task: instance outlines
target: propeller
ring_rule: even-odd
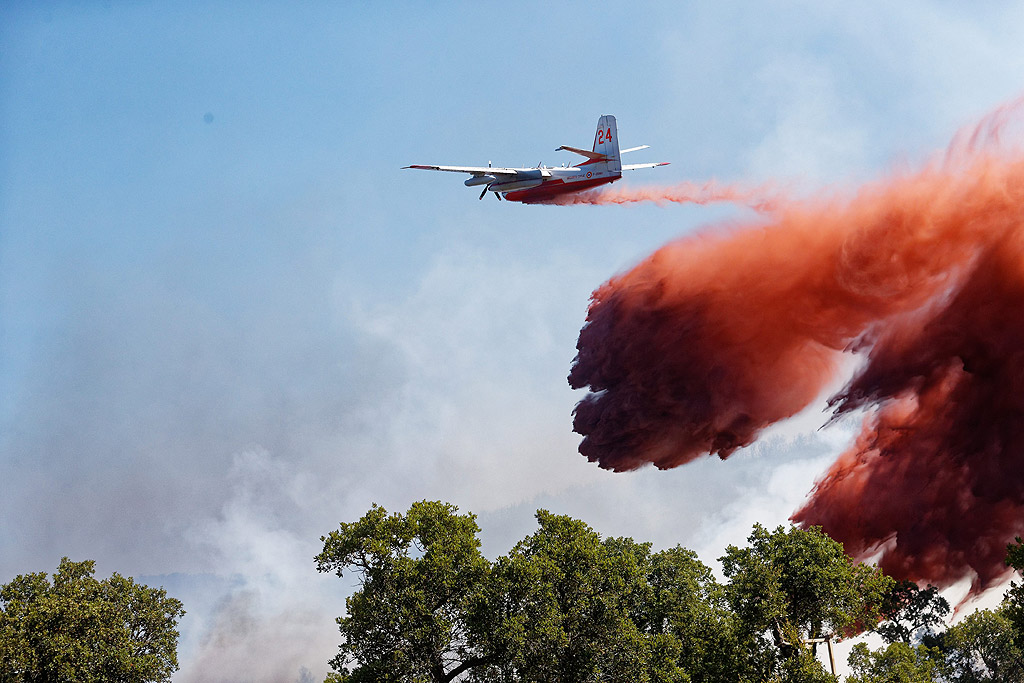
[[[490,189],[493,183],[489,183],[491,184],[486,185],[480,195],[479,198],[481,201],[485,195]],[[501,197],[498,191],[493,191],[495,196],[498,201],[501,201]]]

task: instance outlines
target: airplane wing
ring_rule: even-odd
[[[452,166],[430,165],[410,165],[402,169],[412,169],[442,171],[452,172],[467,173],[474,175],[516,176],[521,169],[492,167],[466,167]]]
[[[625,165],[621,166],[622,170],[634,170],[648,168],[652,168],[662,166],[669,165],[670,162],[657,162],[655,163],[648,163]]]

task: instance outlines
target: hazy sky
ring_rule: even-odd
[[[8,2],[0,6],[0,512],[0,582],[27,571],[53,571],[63,554],[163,586],[185,601],[178,681],[322,679],[339,640],[334,623],[350,585],[313,569],[320,537],[375,503],[400,511],[417,499],[442,499],[479,514],[486,554],[494,558],[531,530],[536,507],[579,516],[604,534],[691,546],[712,563],[728,543],[741,543],[755,520],[782,524],[850,435],[843,425],[821,432],[817,406],[726,463],[710,459],[671,472],[605,473],[578,456],[570,413],[579,397],[565,382],[591,290],[670,239],[751,216],[737,207],[545,207],[483,201],[455,175],[399,170],[410,163],[527,165],[575,160],[557,145],[589,146],[599,114],[615,114],[623,146],[653,145],[629,161],[671,161],[668,167],[634,173],[625,184],[771,180],[804,190],[855,184],[936,154],[959,128],[1024,91],[1021,4],[935,2],[601,3],[109,2]]]

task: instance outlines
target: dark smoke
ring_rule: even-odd
[[[795,201],[776,198],[761,222],[723,236],[682,240],[665,246],[629,272],[614,278],[595,291],[569,380],[573,388],[591,388],[575,411],[574,429],[584,436],[579,452],[604,468],[620,471],[644,466],[674,467],[710,453],[723,458],[754,441],[765,427],[796,413],[818,397],[835,373],[844,352],[866,354],[866,364],[831,402],[838,416],[861,408],[868,411],[862,435],[821,480],[794,519],[804,525],[820,524],[858,559],[880,554],[880,565],[892,575],[946,586],[970,576],[976,594],[1004,576],[1005,543],[1024,531],[1024,315],[1024,157],[998,149],[999,138],[1021,106],[1019,102],[999,110],[974,129],[958,137],[940,163],[863,187],[851,196]]]

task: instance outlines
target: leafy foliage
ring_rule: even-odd
[[[998,611],[978,612],[942,631],[950,607],[935,588],[894,581],[873,567],[851,561],[839,544],[817,529],[754,527],[745,547],[729,546],[721,560],[727,582],[722,585],[692,551],[678,546],[657,552],[630,538],[603,538],[583,521],[538,510],[537,529],[492,563],[480,554],[476,518],[444,503],[423,501],[398,515],[374,505],[362,518],[322,538],[324,549],[316,558],[318,570],[358,576],[360,587],[347,602],[347,614],[337,620],[343,639],[328,682],[386,681],[418,683],[558,681],[562,683],[718,683],[837,683],[837,678],[825,670],[816,648],[826,639],[837,640],[870,630],[879,633],[888,645],[875,651],[860,643],[851,653],[849,683],[1024,683],[1024,640],[1020,626],[1024,589],[1014,584]],[[1020,540],[1009,548],[1008,563],[1019,569],[1024,563]]]
[[[478,528],[474,515],[458,515],[453,505],[426,501],[413,504],[407,514],[390,514],[376,505],[356,523],[342,523],[339,529],[322,538],[324,549],[316,558],[318,571],[334,571],[339,577],[353,569],[360,577],[362,588],[347,600],[348,615],[337,620],[344,639],[338,655],[331,663],[342,681],[431,681],[447,683],[469,669],[496,661],[488,632],[491,619],[489,601],[479,599],[491,573],[490,563],[479,552]]]
[[[152,589],[116,574],[102,581],[94,579],[94,561],[73,562],[64,557],[51,583],[44,572],[20,575],[0,589],[0,681],[60,681],[141,683],[151,681],[167,681],[177,668],[177,619],[184,614],[180,601],[168,597],[163,589]]]
[[[751,638],[730,608],[724,587],[715,580],[709,568],[698,560],[693,551],[677,546],[652,555],[648,576],[645,609],[635,618],[648,632],[670,634],[680,643],[679,660],[681,668],[687,671],[694,683],[712,683],[716,681],[762,681],[774,658],[759,638]]]
[[[1018,648],[1024,649],[1024,585],[1012,581],[1010,588],[1005,597],[1002,609],[1002,614],[1009,622],[1015,636]],[[1017,537],[1014,543],[1009,545],[1006,561],[1007,565],[1014,568],[1020,574],[1024,574],[1024,545],[1021,538]]]
[[[750,635],[768,635],[777,647],[783,662],[803,657],[803,644],[822,638],[837,638],[869,628],[880,621],[883,600],[894,582],[877,570],[861,563],[854,563],[843,551],[842,545],[830,538],[818,527],[807,530],[779,527],[771,532],[756,524],[744,549],[729,545],[722,559],[725,575],[730,579],[726,592],[731,606]],[[815,654],[816,644],[811,642],[810,653]],[[791,668],[797,664],[786,663]]]
[[[790,655],[780,662],[779,670],[770,680],[774,683],[837,683],[838,679],[830,673],[826,672],[815,656],[812,648],[802,644],[794,644],[791,651]]]
[[[945,677],[953,683],[1004,683],[1024,681],[1024,650],[1020,645],[1020,636],[1002,610],[979,610],[948,629],[939,640],[939,646],[946,656]]]
[[[921,591],[913,583],[901,582],[888,594],[886,603],[887,619],[877,630],[890,643],[888,647],[872,652],[863,644],[857,645],[848,660],[855,674],[848,678],[848,683],[930,683],[936,681],[947,683],[1019,683],[1024,681],[1024,631],[1021,620],[1021,587],[1013,582],[1000,607],[995,610],[978,610],[944,631],[939,630],[950,608],[933,587]],[[1008,547],[1007,564],[1021,572],[1024,567],[1024,549],[1019,538]]]
[[[848,660],[853,674],[846,679],[846,683],[933,683],[943,669],[943,656],[939,650],[922,645],[913,646],[901,640],[896,640],[884,648],[873,652],[863,643],[858,643],[854,648]]]
[[[325,550],[316,558],[319,571],[356,572],[361,588],[348,599],[346,616],[337,619],[344,640],[332,664],[334,681],[515,681],[556,680],[565,683],[596,681],[680,683],[831,680],[814,657],[814,646],[775,647],[763,636],[773,627],[814,634],[874,617],[889,581],[868,568],[851,563],[838,546],[819,531],[781,530],[771,533],[757,526],[748,549],[729,548],[726,565],[733,582],[722,587],[692,551],[677,547],[658,552],[629,538],[603,538],[582,521],[541,510],[537,513],[538,529],[493,563],[480,556],[475,519],[441,502],[415,503],[406,514],[391,514],[376,505],[363,517],[322,538]]]
[[[516,675],[525,680],[556,680],[568,683],[588,681],[656,681],[685,683],[689,679],[676,663],[680,646],[678,640],[665,633],[646,634],[634,617],[646,609],[650,546],[619,537],[602,541],[597,533],[581,521],[540,510],[537,514],[539,530],[519,543],[507,557],[499,559],[498,566],[514,596],[516,633],[520,634],[512,661]]]
[[[882,609],[886,619],[876,630],[887,643],[901,642],[910,644],[913,639],[933,635],[938,627],[942,626],[946,617],[950,611],[949,603],[938,593],[938,589],[932,586],[922,590],[912,582],[903,580],[894,584],[885,597]]]

